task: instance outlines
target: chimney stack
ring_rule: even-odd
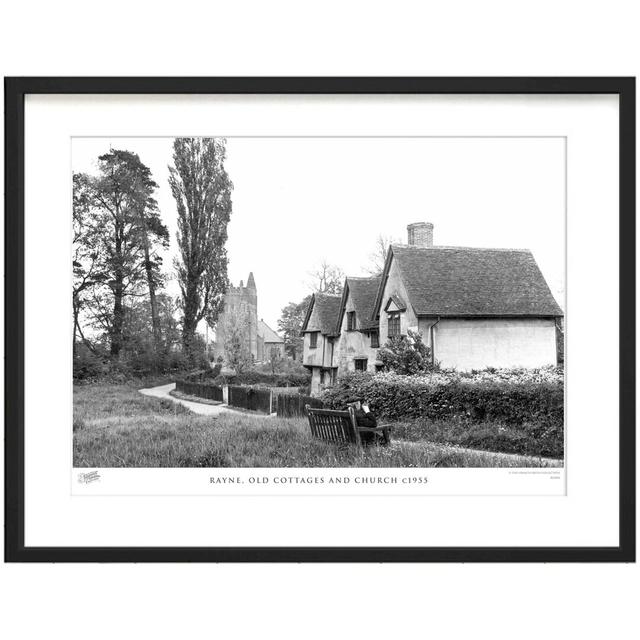
[[[428,222],[418,222],[407,225],[408,239],[408,244],[412,246],[421,247],[433,247],[433,224]]]

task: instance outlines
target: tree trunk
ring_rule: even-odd
[[[116,359],[119,357],[122,346],[123,338],[124,314],[123,301],[123,284],[122,273],[116,274],[116,281],[114,287],[114,303],[113,320],[110,352],[112,357]]]
[[[190,277],[185,292],[183,330],[183,351],[192,365],[195,361],[194,344],[197,325],[197,316],[199,303],[197,291],[197,284],[194,277]]]
[[[160,323],[156,295],[156,284],[154,279],[153,268],[150,257],[149,241],[146,222],[143,211],[139,216],[140,223],[142,231],[142,236],[144,252],[145,268],[149,292],[153,339],[156,358],[156,367],[161,348],[161,336]]]
[[[159,316],[156,295],[156,284],[154,278],[153,269],[150,258],[148,242],[145,228],[144,236],[145,269],[146,273],[149,293],[154,349],[156,357],[156,366],[161,349],[161,333]]]
[[[77,340],[77,329],[78,323],[79,307],[76,301],[74,299],[73,304],[73,339],[72,352],[74,363],[76,358],[77,348],[76,344]]]

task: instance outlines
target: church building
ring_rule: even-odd
[[[259,362],[267,361],[276,351],[283,357],[284,353],[284,340],[262,320],[258,320],[257,289],[253,272],[251,272],[247,280],[246,287],[241,279],[238,287],[230,286],[224,298],[224,306],[217,323],[214,350],[214,356],[217,360],[220,357],[225,358],[224,346],[226,337],[224,327],[228,327],[230,322],[242,322],[245,326],[246,341],[247,347],[254,361]]]

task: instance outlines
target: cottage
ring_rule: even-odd
[[[409,330],[419,332],[431,350],[432,358],[446,368],[465,370],[493,367],[537,367],[557,364],[556,332],[562,321],[563,313],[554,298],[531,252],[525,249],[494,249],[434,246],[432,223],[415,223],[408,226],[408,245],[390,245],[382,277],[378,278],[347,278],[342,297],[317,295],[312,298],[303,329],[305,337],[303,363],[311,369],[316,381],[311,392],[319,391],[322,385],[331,384],[339,374],[353,370],[374,371],[378,368],[377,349],[393,336],[406,335]],[[322,357],[317,354],[318,344],[322,349]]]
[[[303,365],[311,371],[311,392],[314,396],[321,391],[324,386],[334,384],[337,374],[337,365],[334,352],[335,343],[339,336],[337,329],[337,322],[342,296],[316,293],[311,298],[302,327],[303,343]]]
[[[418,222],[420,234],[414,225],[409,225],[409,244],[390,246],[372,316],[379,325],[381,345],[391,336],[406,334],[409,329],[418,330],[432,350],[432,355],[443,367],[465,370],[493,367],[537,367],[556,364],[556,323],[563,316],[530,250],[432,246],[432,224]]]
[[[339,336],[335,352],[335,360],[339,373],[350,371],[375,371],[380,364],[377,360],[377,354],[379,346],[379,323],[374,317],[374,308],[381,281],[381,277],[358,278],[348,277],[345,282],[341,303],[337,319],[337,332]]]

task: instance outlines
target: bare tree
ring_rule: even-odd
[[[388,253],[389,246],[392,244],[399,243],[398,239],[391,236],[386,236],[381,234],[376,239],[373,251],[369,255],[369,262],[364,269],[370,276],[380,276],[384,269]]]
[[[313,291],[318,293],[337,294],[341,294],[345,277],[345,275],[341,268],[335,265],[332,265],[323,259],[316,268],[308,273],[311,279],[308,284]]]

